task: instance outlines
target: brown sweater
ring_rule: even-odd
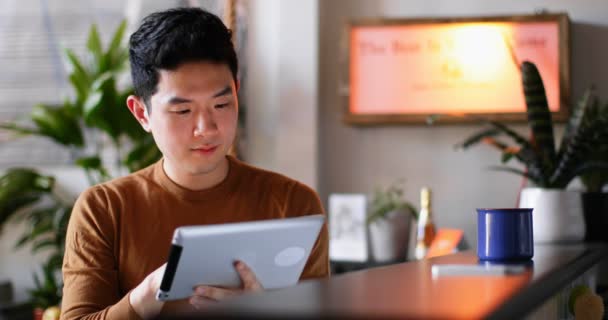
[[[225,180],[215,187],[201,191],[194,191],[182,188],[167,177],[162,167],[162,160],[149,167],[125,177],[92,187],[81,194],[74,207],[67,233],[63,272],[64,285],[62,307],[62,319],[139,319],[129,303],[128,293],[140,283],[147,275],[166,262],[174,229],[179,226],[224,223],[289,217],[321,213],[323,209],[316,193],[307,186],[278,174],[252,167],[229,156],[229,171]],[[301,279],[329,277],[328,242],[327,227],[324,226],[303,272]],[[163,312],[179,307],[185,307],[186,302],[166,303]]]

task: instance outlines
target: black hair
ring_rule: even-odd
[[[184,63],[190,62],[209,61],[214,63],[225,64],[230,68],[234,81],[237,81],[238,62],[232,39],[232,33],[216,15],[199,8],[175,8],[164,11],[153,13],[146,17],[139,28],[131,35],[129,43],[129,57],[133,84],[136,95],[143,99],[150,113],[150,97],[156,92],[159,79],[159,70],[174,70]]]

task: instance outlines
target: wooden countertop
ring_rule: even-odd
[[[600,261],[608,256],[608,247],[601,245],[577,245],[565,246],[548,245],[536,247],[532,263],[522,274],[502,276],[462,276],[432,277],[431,266],[435,264],[478,264],[478,260],[473,250],[446,256],[349,273],[326,280],[304,282],[294,287],[244,296],[224,302],[193,316],[220,316],[258,318],[323,318],[327,317],[352,318],[371,318],[478,319],[485,318],[518,319],[524,316]]]

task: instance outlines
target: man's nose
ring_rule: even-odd
[[[195,120],[194,133],[193,131],[194,136],[200,136],[202,137],[213,133],[217,130],[217,126],[214,118],[211,112],[205,111],[201,111],[196,115]]]

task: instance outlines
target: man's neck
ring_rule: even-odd
[[[229,160],[225,157],[218,165],[207,172],[196,173],[188,172],[185,170],[176,170],[176,167],[166,159],[163,160],[163,169],[166,175],[175,183],[184,188],[194,191],[198,191],[211,188],[221,183],[227,176],[229,169]]]

